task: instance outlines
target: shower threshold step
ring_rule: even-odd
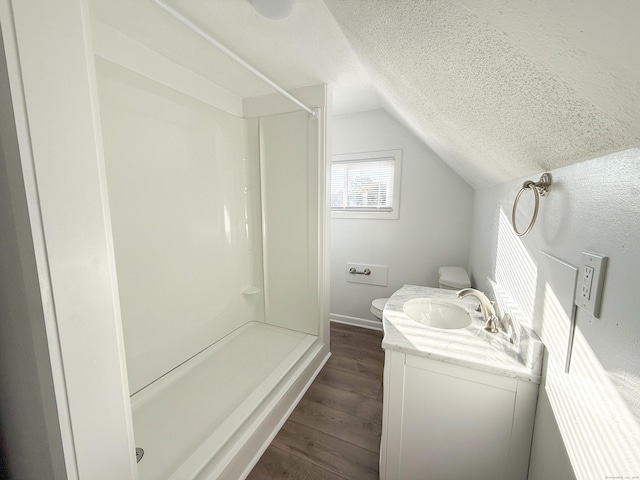
[[[138,464],[140,480],[196,478],[199,472],[212,462],[264,401],[280,385],[316,342],[317,336],[251,321],[214,344],[131,397],[134,431],[136,447],[144,449],[144,456]]]

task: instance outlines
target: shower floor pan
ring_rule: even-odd
[[[171,479],[175,480],[223,478],[225,469],[278,402],[312,360],[319,349],[316,336],[251,321],[132,396],[132,410],[136,447],[144,449],[144,456],[138,464],[139,480]],[[251,457],[247,464],[256,459]]]

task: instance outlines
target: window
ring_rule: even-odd
[[[397,219],[399,211],[399,198],[401,170],[401,150],[386,151],[333,155],[331,171],[331,210],[333,218]]]

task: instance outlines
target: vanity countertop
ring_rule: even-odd
[[[455,291],[412,285],[405,285],[390,297],[384,309],[383,317],[384,335],[382,344],[383,348],[497,374],[536,383],[540,383],[540,373],[542,348],[537,339],[536,343],[531,361],[525,362],[514,346],[498,335],[484,332],[481,313],[474,311],[478,304],[476,298],[468,297],[458,300]],[[425,297],[438,298],[455,301],[469,311],[472,321],[468,327],[448,330],[428,327],[408,318],[403,311],[403,306],[409,299]]]

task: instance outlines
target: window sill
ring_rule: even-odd
[[[331,210],[331,219],[359,219],[382,220],[397,220],[399,216],[399,211],[397,209],[390,211],[341,211]]]

